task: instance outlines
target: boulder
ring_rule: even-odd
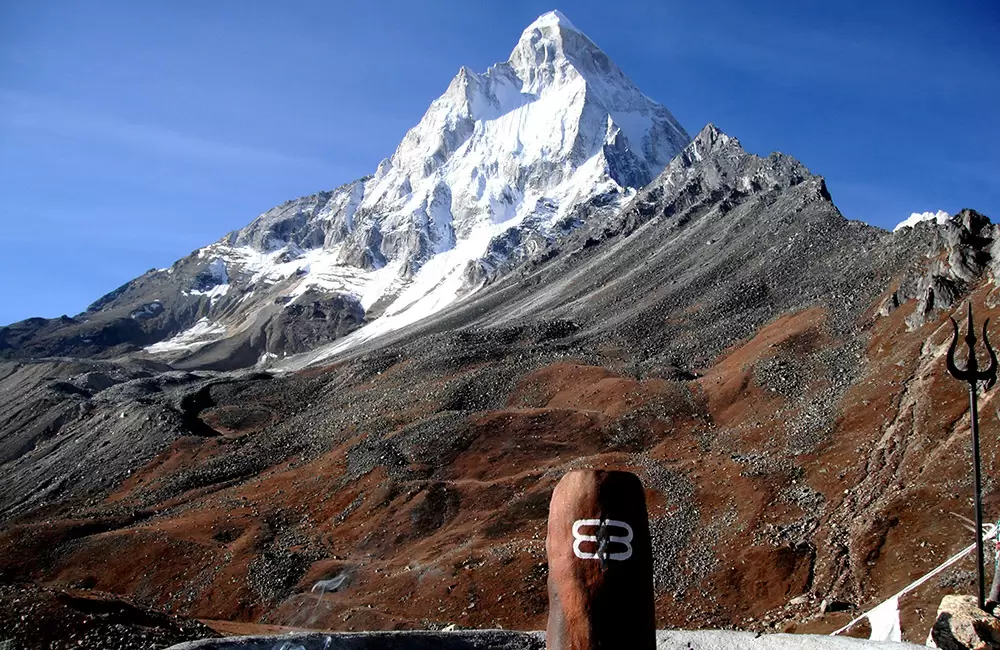
[[[555,488],[550,503],[547,538],[549,611],[546,643],[548,650],[588,650],[607,649],[654,650],[656,646],[655,610],[652,577],[652,553],[644,490],[635,474],[618,471],[578,470],[566,474]]]
[[[976,598],[972,596],[948,595],[943,598],[939,607],[936,620],[929,634],[926,645],[944,650],[973,650],[1000,649],[1000,619],[987,612],[979,609]]]

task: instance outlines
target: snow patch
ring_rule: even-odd
[[[250,247],[231,247],[215,244],[216,253],[226,259],[229,264],[245,273],[251,274],[250,283],[270,285],[289,282],[288,294],[294,299],[312,288],[330,292],[348,292],[359,296],[379,273],[338,263],[341,246],[303,250],[290,246],[268,253],[262,252]]]
[[[144,351],[154,354],[158,354],[182,351],[193,351],[224,337],[226,332],[225,327],[217,323],[211,323],[207,317],[201,319],[193,326],[169,339],[146,347]]]
[[[201,291],[192,289],[190,294],[193,295],[208,297],[213,304],[219,299],[227,294],[230,288],[230,284],[227,283],[214,286],[210,289]]]
[[[190,295],[194,295],[208,297],[213,305],[219,299],[227,294],[230,288],[228,272],[226,262],[221,258],[215,258],[204,271],[198,275],[198,284],[190,290]]]
[[[274,360],[278,358],[278,355],[274,353],[265,352],[260,355],[255,365],[256,368],[263,368],[267,366],[269,362]]]
[[[920,223],[930,221],[935,221],[937,225],[942,225],[948,222],[952,218],[950,214],[939,209],[936,213],[928,211],[920,213],[913,213],[905,220],[896,225],[892,231],[895,232],[905,228],[911,228]]]
[[[434,256],[420,269],[411,282],[405,285],[395,299],[379,318],[343,338],[308,355],[303,366],[321,361],[357,345],[410,325],[439,312],[474,293],[478,287],[468,287],[465,283],[465,272],[470,262],[480,258],[484,255],[491,240],[508,229],[510,224],[482,224],[452,249]],[[362,304],[367,309],[377,291],[362,297]],[[385,277],[396,277],[391,269]]]

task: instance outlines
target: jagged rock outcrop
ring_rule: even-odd
[[[997,251],[997,227],[986,217],[973,210],[967,209],[942,222],[925,221],[908,228],[898,229],[895,236],[906,240],[912,248],[924,255],[918,266],[902,277],[897,288],[887,297],[880,307],[879,313],[884,316],[890,314],[903,302],[917,300],[916,309],[907,318],[907,324],[914,329],[924,324],[933,310],[953,307],[961,296],[987,272],[996,279],[997,265],[994,255]]]

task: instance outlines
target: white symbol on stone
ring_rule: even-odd
[[[573,549],[575,556],[581,559],[610,560],[623,561],[629,559],[632,555],[633,530],[629,524],[620,520],[582,519],[574,522],[572,529],[574,540]],[[597,549],[590,553],[581,550],[581,545],[585,542],[590,542],[597,545]],[[579,530],[584,527],[598,527],[597,535],[583,535]],[[608,548],[609,544],[620,544],[626,547],[624,551],[610,553]],[[607,529],[613,527],[619,528],[625,531],[626,535],[613,535],[607,534]]]

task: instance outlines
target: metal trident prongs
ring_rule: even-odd
[[[954,331],[953,338],[949,347],[946,360],[949,373],[956,378],[969,384],[969,393],[972,435],[975,490],[976,539],[978,586],[978,604],[981,609],[986,610],[985,598],[984,555],[982,538],[983,532],[981,497],[981,482],[977,392],[978,382],[985,382],[984,390],[991,388],[996,383],[998,362],[997,357],[989,342],[987,333],[988,317],[984,323],[982,335],[985,346],[990,358],[990,364],[986,370],[979,371],[975,353],[976,336],[974,326],[971,300],[968,306],[968,331],[965,340],[968,350],[968,356],[965,370],[959,369],[955,362],[955,352],[959,336],[958,326],[954,318],[950,318]]]

